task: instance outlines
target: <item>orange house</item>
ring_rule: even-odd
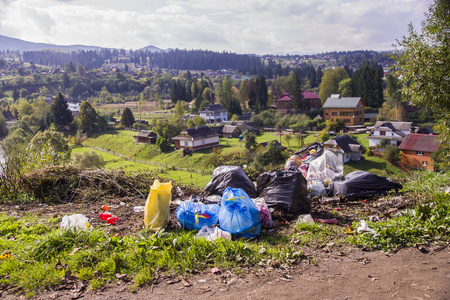
[[[433,161],[431,158],[432,153],[438,150],[440,143],[438,139],[439,136],[426,134],[410,133],[404,138],[402,142],[398,148],[401,152],[401,163],[410,168],[423,169],[434,170]]]
[[[364,124],[364,103],[360,97],[342,97],[338,95],[331,95],[331,97],[327,99],[323,106],[323,117],[324,121],[331,120],[337,118],[341,118],[345,124],[349,126],[356,125],[360,125]]]

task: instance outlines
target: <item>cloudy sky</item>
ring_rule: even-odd
[[[160,48],[203,49],[241,53],[271,54],[278,53],[296,53],[305,54],[331,51],[358,50],[391,50],[393,43],[407,33],[407,27],[410,22],[418,29],[431,0],[0,0],[0,34],[29,41],[66,45],[78,44],[129,49],[138,49],[152,44]]]

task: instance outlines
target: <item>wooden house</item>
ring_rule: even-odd
[[[364,109],[365,105],[361,97],[342,97],[338,95],[331,95],[326,101],[323,106],[323,115],[324,121],[331,120],[337,118],[341,118],[345,124],[351,126],[364,124]]]
[[[175,149],[184,149],[188,148],[194,150],[211,147],[219,145],[219,135],[216,131],[211,128],[207,126],[201,126],[199,127],[189,128],[183,131],[177,136],[171,139],[174,143]]]
[[[238,126],[234,125],[224,125],[222,129],[222,136],[228,138],[238,138],[242,131]]]
[[[156,144],[156,140],[157,140],[158,136],[157,134],[151,131],[140,131],[137,135],[133,136],[134,142],[135,143],[141,143],[152,144]]]
[[[425,134],[411,133],[406,135],[402,142],[398,148],[401,152],[401,163],[408,167],[418,169],[427,169],[432,170],[434,169],[433,162],[431,155],[439,149],[440,143],[438,139],[439,136],[435,135]]]

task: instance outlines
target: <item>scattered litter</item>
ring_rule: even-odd
[[[205,283],[208,281],[205,279],[199,279],[198,282],[201,283]]]
[[[145,206],[144,211],[144,222],[146,227],[153,231],[157,231],[161,228],[165,227],[169,221],[170,213],[171,194],[172,184],[171,182],[161,183],[156,179],[151,187]]]
[[[110,211],[110,207],[106,205],[104,205],[100,208],[104,211]]]
[[[332,219],[316,219],[316,222],[320,223],[333,224],[337,224],[338,222],[338,220],[334,218]]]
[[[297,224],[304,223],[312,223],[310,224],[314,223],[314,220],[310,214],[302,214],[298,217],[297,222]]]
[[[271,215],[271,213],[266,203],[265,202],[264,198],[255,198],[257,199],[252,199],[254,202],[260,213],[261,219],[261,224],[263,228],[269,229],[273,227],[273,221]]]
[[[228,232],[222,230],[218,227],[211,228],[206,225],[204,225],[195,236],[197,238],[204,238],[208,241],[214,241],[220,238],[228,240],[231,240],[231,234]]]
[[[209,227],[213,226],[217,224],[219,220],[219,214],[220,206],[217,204],[213,204],[207,205],[200,203],[194,203],[189,201],[185,201],[176,209],[175,213],[178,223],[180,227],[185,228],[189,230],[199,230],[205,225]]]
[[[115,216],[111,216],[113,217],[110,217],[106,220],[108,224],[114,225],[119,219],[119,218]]]
[[[237,166],[220,166],[214,169],[211,181],[206,185],[203,191],[200,196],[204,197],[215,194],[222,195],[226,188],[241,188],[249,197],[253,198],[257,198],[258,194],[252,181],[246,174],[241,167]]]
[[[105,221],[109,218],[113,216],[112,215],[108,213],[100,213],[99,216],[100,219]]]
[[[87,217],[81,214],[74,214],[72,215],[63,217],[60,226],[60,228],[64,230],[67,229],[86,229],[91,227],[89,220]]]
[[[368,226],[365,220],[361,220],[360,222],[360,226],[358,227],[357,228],[357,233],[366,232],[368,232],[372,234],[376,234],[376,231],[373,229],[369,227]]]
[[[255,237],[260,235],[261,227],[261,216],[255,204],[246,193],[245,191],[239,188],[232,188],[228,187],[224,191],[219,212],[219,223],[221,229],[238,236],[251,237]]]
[[[143,212],[144,210],[144,206],[135,206],[134,208],[134,212]]]
[[[72,256],[76,253],[82,248],[78,247],[75,247],[72,252],[68,254],[68,256]]]
[[[219,274],[220,272],[219,268],[215,267],[211,269],[211,273],[215,274]]]
[[[235,277],[231,279],[227,282],[227,284],[225,285],[230,286],[237,282],[237,278]]]

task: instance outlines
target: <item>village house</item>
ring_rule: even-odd
[[[399,146],[407,134],[411,133],[414,128],[412,126],[412,122],[401,122],[377,121],[370,133],[365,139],[369,139],[369,147],[375,147],[380,144],[380,139],[388,139],[391,144]]]
[[[219,123],[223,121],[227,121],[228,119],[228,114],[227,116],[228,111],[224,107],[219,104],[211,104],[206,106],[200,111],[199,112],[199,116],[206,120],[209,123]]]
[[[177,136],[171,139],[173,140],[175,149],[184,149],[188,148],[194,150],[211,147],[219,145],[219,134],[211,128],[207,126],[201,126],[199,127],[189,128],[183,131]]]
[[[320,97],[316,94],[308,91],[304,91],[303,93],[302,91],[303,100],[306,104],[306,107],[310,110],[312,110],[317,109],[321,107],[321,102]]]
[[[351,126],[364,124],[364,109],[365,105],[361,97],[342,97],[338,94],[332,94],[326,101],[323,106],[323,115],[324,121],[331,120],[338,118],[342,119],[346,126]]]
[[[275,101],[276,109],[280,112],[284,114],[292,112],[291,108],[292,104],[292,98],[290,94],[286,92],[280,96],[280,98]],[[302,100],[305,104],[307,109],[311,110],[316,109],[321,107],[321,102],[319,96],[314,93],[306,91],[302,92]]]
[[[356,140],[352,138],[347,135],[341,135],[343,136],[338,136],[331,139],[324,143],[324,150],[330,151],[334,153],[343,164],[351,160],[354,161],[360,161],[365,148],[359,144]]]
[[[275,102],[277,111],[284,114],[291,112],[291,105],[292,99],[289,93],[286,92],[282,94],[279,99],[275,100],[277,101]]]
[[[137,135],[133,136],[134,143],[157,144],[156,143],[156,139],[157,141],[158,135],[157,134],[151,131],[140,131]]]
[[[223,122],[223,124],[237,126],[241,131],[242,132],[246,131],[258,134],[260,133],[260,127],[253,122],[249,121],[246,121],[241,120],[237,121],[227,121]]]
[[[438,150],[440,143],[437,135],[425,134],[411,133],[406,135],[399,147],[401,154],[401,163],[410,168],[423,169],[434,170],[433,159],[432,161],[431,155]]]
[[[228,138],[238,138],[239,136],[242,132],[242,130],[235,125],[224,125],[222,129],[222,136]]]

